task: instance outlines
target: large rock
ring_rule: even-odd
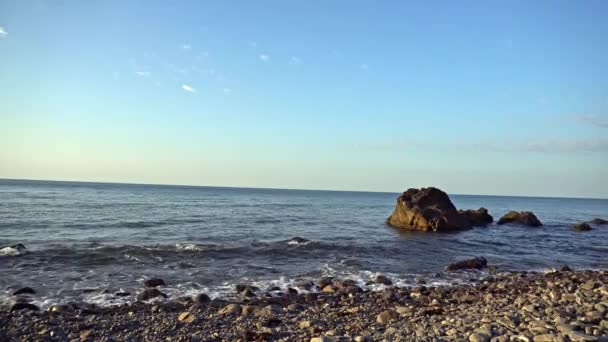
[[[521,212],[511,211],[503,216],[497,223],[499,225],[511,223],[530,226],[537,227],[543,225],[540,221],[532,212],[526,211]]]
[[[591,226],[589,224],[582,222],[584,223],[579,223],[572,226],[572,229],[576,231],[588,231],[592,230]]]
[[[465,269],[477,269],[479,270],[487,267],[487,260],[483,257],[478,257],[474,258],[460,261],[450,264],[445,267],[445,271],[452,272]]]
[[[398,228],[423,231],[449,231],[453,230],[471,228],[471,224],[464,216],[460,215],[446,193],[434,187],[418,189],[411,188],[398,197],[394,211],[386,221],[388,225]]]
[[[471,225],[476,226],[485,226],[493,222],[493,218],[488,212],[488,210],[482,207],[476,210],[471,209],[467,210],[458,210],[459,214],[465,217],[469,221]]]
[[[608,224],[608,220],[606,220],[599,218],[595,218],[589,222],[596,225],[603,225]]]

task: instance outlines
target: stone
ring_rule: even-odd
[[[36,293],[35,290],[30,287],[25,287],[18,289],[13,292],[14,297],[15,296],[25,294],[34,294]]]
[[[144,286],[147,287],[151,288],[153,287],[164,286],[166,285],[163,279],[157,278],[153,278],[144,281]]]
[[[301,321],[299,324],[299,328],[304,329],[310,328],[311,326],[311,322],[307,320],[305,321]]]
[[[223,308],[218,311],[218,314],[223,315],[240,315],[242,310],[241,306],[238,304],[230,304]]]
[[[478,257],[470,259],[463,260],[450,264],[445,267],[445,271],[452,272],[465,269],[475,269],[479,270],[487,267],[487,260],[483,257]]]
[[[490,337],[484,334],[478,333],[474,333],[469,335],[469,341],[472,342],[488,342],[490,341]]]
[[[207,294],[201,293],[202,294],[197,294],[193,299],[194,302],[198,304],[204,304],[210,302],[211,300],[209,296]]]
[[[426,231],[450,231],[462,229],[471,228],[471,224],[464,216],[460,215],[446,193],[433,187],[417,189],[411,188],[398,197],[394,211],[385,222],[392,227],[411,230]]]
[[[131,295],[131,293],[129,292],[116,292],[114,295],[117,297],[127,297]]]
[[[459,214],[467,219],[472,226],[486,226],[493,222],[493,217],[489,214],[487,209],[482,207],[476,210],[471,209],[467,210],[458,210]]]
[[[17,311],[26,310],[35,311],[39,311],[38,305],[37,307],[36,305],[29,303],[16,303],[11,307],[11,311]]]
[[[138,299],[141,301],[150,300],[150,299],[160,297],[167,298],[167,295],[155,288],[147,288],[149,289],[145,289],[142,293],[138,295]]]
[[[392,285],[392,283],[391,279],[390,279],[384,275],[378,275],[375,279],[375,283],[379,284],[383,284],[388,286]]]
[[[187,323],[191,323],[193,322],[195,318],[194,315],[189,312],[182,312],[178,317],[178,321]]]
[[[80,340],[81,341],[86,341],[92,335],[93,331],[90,329],[88,329],[83,331],[79,334]]]
[[[336,291],[333,285],[328,285],[324,287],[323,287],[321,291],[324,293],[332,293],[336,292]]]
[[[535,227],[542,226],[542,223],[538,219],[532,212],[526,211],[519,212],[511,211],[500,218],[500,219],[497,223],[498,225],[509,224],[517,224]]]
[[[398,314],[395,311],[391,310],[385,310],[378,315],[376,321],[383,324],[388,322],[391,320],[398,318]]]
[[[589,224],[582,222],[584,223],[579,223],[572,226],[572,229],[576,231],[588,231],[592,230],[591,226]]]
[[[599,218],[595,218],[589,222],[596,225],[603,225],[608,224],[608,220],[603,219]]]
[[[543,334],[541,335],[537,335],[533,337],[533,341],[536,342],[553,342],[557,341],[557,335],[551,334]]]

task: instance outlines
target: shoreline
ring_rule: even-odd
[[[460,341],[608,341],[608,270],[565,270],[544,273],[528,272],[501,272],[470,285],[442,286],[389,287],[379,291],[364,291],[345,280],[321,278],[315,285],[322,291],[297,294],[293,292],[280,297],[253,296],[247,287],[241,288],[242,300],[211,300],[205,296],[153,303],[137,302],[129,305],[109,307],[84,306],[77,308],[62,306],[50,307],[52,311],[0,311],[0,341],[122,341],[127,340],[166,341]]]

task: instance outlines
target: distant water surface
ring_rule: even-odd
[[[379,272],[394,277],[398,285],[411,285],[416,277],[425,277],[430,284],[446,284],[466,281],[477,274],[435,276],[448,262],[472,256],[483,256],[501,269],[520,270],[540,270],[565,264],[578,268],[608,268],[608,226],[599,226],[589,232],[572,232],[570,225],[597,217],[608,218],[608,200],[451,195],[454,204],[461,209],[487,207],[496,220],[509,210],[529,210],[534,212],[545,225],[540,228],[492,225],[488,227],[447,234],[402,232],[385,225],[384,221],[393,210],[397,193],[343,192],[141,185],[0,180],[0,247],[20,243],[28,247],[24,253],[6,249],[0,255],[0,304],[10,304],[10,290],[22,286],[30,286],[38,290],[37,301],[42,305],[73,300],[105,304],[114,304],[132,300],[132,297],[115,298],[113,293],[121,289],[135,294],[141,289],[143,280],[150,277],[161,277],[169,284],[163,290],[172,296],[189,295],[205,291],[215,297],[231,295],[235,282],[255,283],[263,288],[273,285],[285,287],[301,279],[316,279],[322,276],[337,276],[357,279],[362,286]],[[305,238],[311,242],[297,243],[293,237]],[[84,293],[82,289],[98,289],[98,291]]]

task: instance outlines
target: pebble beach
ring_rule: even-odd
[[[0,312],[0,341],[288,341],[535,341],[608,341],[608,271],[575,271],[565,268],[549,272],[498,272],[470,285],[433,287],[422,285],[411,287],[388,287],[380,292],[363,290],[346,280],[323,278],[310,285],[314,291],[302,293],[286,290],[283,296],[267,297],[262,291],[254,293],[245,285],[239,286],[240,298],[236,300],[211,300],[205,295],[171,301],[161,299],[115,307],[75,306],[66,305],[49,307],[46,311],[31,310],[26,306]],[[162,293],[162,285],[148,291]],[[390,283],[390,278],[378,280]]]

